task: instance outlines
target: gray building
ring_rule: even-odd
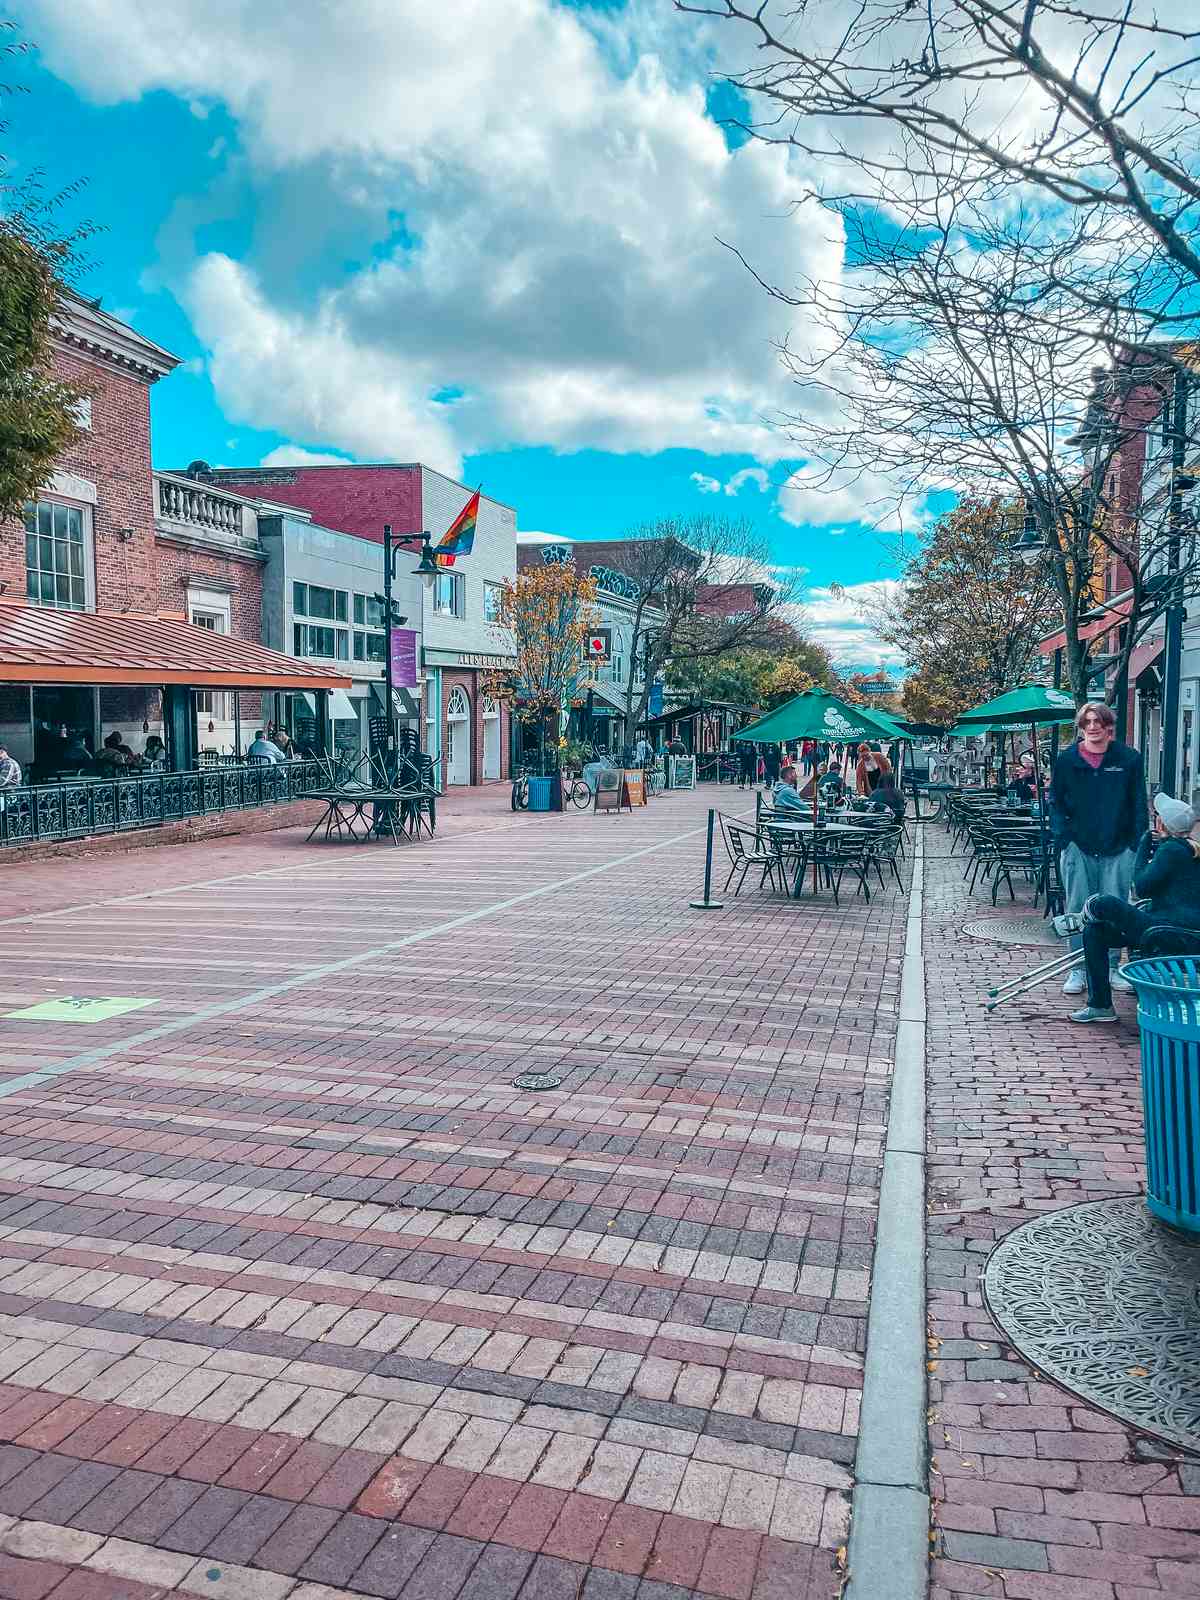
[[[332,664],[354,681],[352,689],[331,694],[330,711],[335,749],[353,756],[368,750],[369,717],[384,714],[384,665],[386,638],[382,611],[383,559],[381,546],[312,522],[303,511],[260,514],[257,534],[267,558],[263,579],[263,641],[274,649],[308,660]],[[393,585],[393,600],[407,627],[415,631],[418,660],[423,598],[421,580],[412,574],[413,560],[400,559]],[[400,692],[399,721],[418,727],[420,687]],[[312,711],[295,695],[279,706],[277,719],[292,728]]]

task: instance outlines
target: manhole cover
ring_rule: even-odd
[[[548,1090],[558,1087],[563,1081],[561,1077],[550,1074],[524,1073],[512,1080],[512,1086],[526,1090]]]
[[[1042,1216],[1009,1234],[992,1252],[982,1277],[987,1308],[1018,1352],[1048,1378],[1128,1424],[1188,1450],[1200,1451],[1200,1248],[1153,1221],[1139,1196],[1083,1204]]]
[[[1065,952],[1066,944],[1055,935],[1051,922],[1040,917],[1032,918],[988,918],[970,922],[964,925],[962,931],[969,937],[1007,944],[1061,946]]]

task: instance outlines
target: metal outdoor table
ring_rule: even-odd
[[[799,835],[803,838],[821,834],[835,833],[840,834],[861,834],[873,832],[872,824],[856,824],[837,822],[818,825],[809,820],[782,820],[766,819],[762,825],[767,832],[781,832]],[[792,898],[800,898],[804,877],[808,863],[806,850],[799,857],[791,893]]]
[[[313,791],[309,797],[323,801],[326,809],[307,836],[307,843],[323,828],[326,843],[336,834],[339,841],[361,842],[390,833],[393,843],[398,844],[404,832],[418,837],[423,824],[431,838],[435,827],[435,796],[432,790],[349,786],[341,788]],[[368,806],[373,807],[372,816],[367,815]]]

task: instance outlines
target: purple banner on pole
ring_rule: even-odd
[[[391,628],[390,649],[393,686],[398,687],[413,688],[417,687],[417,635],[415,630],[404,628]]]

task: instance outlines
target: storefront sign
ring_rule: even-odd
[[[413,629],[393,627],[390,632],[390,648],[393,685],[397,687],[413,688],[417,687],[417,633]]]
[[[504,670],[512,667],[515,661],[515,655],[474,652],[459,652],[426,648],[422,653],[424,665],[434,667],[457,667],[479,670]]]
[[[624,802],[632,808],[633,804],[645,806],[648,802],[644,771],[627,768],[624,772],[623,785],[624,791],[623,796]]]

